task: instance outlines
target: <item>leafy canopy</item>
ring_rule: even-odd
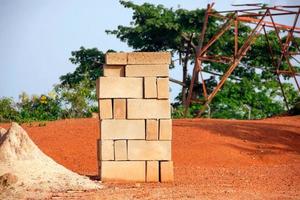
[[[162,5],[155,5],[147,3],[140,5],[134,4],[133,2],[120,0],[120,3],[126,8],[133,9],[132,23],[128,26],[119,25],[116,30],[107,30],[107,34],[112,34],[138,51],[160,51],[167,50],[179,54],[179,60],[182,62],[186,57],[191,65],[194,61],[194,57],[198,40],[203,24],[205,9],[198,9],[192,10],[167,8]],[[212,112],[212,117],[237,118],[245,118],[244,111],[240,111],[242,106],[247,105],[251,107],[253,112],[253,118],[264,118],[284,111],[284,104],[280,88],[277,81],[277,77],[267,45],[267,41],[264,35],[260,34],[257,39],[241,62],[234,71],[231,76],[211,104]],[[234,29],[232,28],[223,35],[210,47],[208,55],[228,56],[233,54],[234,50]],[[219,28],[224,21],[210,16],[204,41],[204,45]],[[204,70],[216,73],[223,74],[228,68],[227,64],[207,62],[203,62]],[[272,50],[275,55],[275,59],[278,59],[281,52],[278,39],[273,31],[269,31],[267,34],[272,46]],[[251,28],[245,24],[239,22],[239,38],[238,45],[241,47],[251,32]],[[297,93],[290,83],[283,83],[283,87],[286,91],[290,104],[294,104]],[[216,82],[220,79],[212,75],[207,84],[209,88],[215,87]],[[179,93],[178,104],[174,104],[176,111],[176,105],[181,112],[181,100],[185,94]],[[188,74],[183,77],[182,82],[188,86],[190,82]],[[288,68],[286,60],[283,60],[279,69],[284,70]],[[191,108],[199,109],[199,106],[192,105]],[[202,88],[200,82],[196,88]],[[282,42],[285,42],[286,37],[282,37]],[[185,54],[185,58],[180,56],[183,52]],[[191,117],[195,114],[191,110]],[[299,37],[295,40],[300,43]],[[292,51],[295,45],[293,44],[291,49]],[[200,94],[199,98],[204,98]],[[289,79],[286,75],[284,78]]]

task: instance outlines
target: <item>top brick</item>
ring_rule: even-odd
[[[127,63],[127,53],[106,53],[105,57],[105,61],[107,65],[126,65]]]
[[[168,52],[131,52],[133,53],[128,53],[127,64],[144,64],[142,65],[151,64],[168,64],[168,66],[171,62],[171,54]]]

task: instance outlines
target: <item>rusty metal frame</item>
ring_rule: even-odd
[[[290,60],[291,59],[298,61],[293,55],[300,55],[300,50],[299,45],[295,41],[294,33],[300,33],[300,27],[296,26],[300,13],[300,6],[277,6],[271,7],[261,6],[258,4],[247,4],[247,6],[254,6],[254,8],[243,9],[217,12],[212,10],[213,5],[208,4],[201,33],[195,55],[195,59],[191,82],[189,88],[185,105],[185,116],[186,116],[191,103],[199,103],[204,105],[201,110],[199,110],[197,117],[201,116],[215,96],[222,87],[226,81],[230,77],[232,73],[240,63],[240,61],[244,58],[251,46],[259,35],[264,35],[267,42],[271,60],[274,70],[270,71],[277,75],[277,80],[281,90],[287,110],[289,110],[287,98],[280,79],[280,75],[289,76],[293,78],[300,93],[300,85],[296,77],[300,75],[295,69]],[[215,73],[222,76],[219,82],[212,92],[208,94],[204,79],[202,73],[203,72],[202,65],[203,62],[216,62],[230,65],[229,66],[223,75]],[[225,32],[232,28],[233,26],[234,42],[234,48],[232,57],[227,57],[215,55],[208,55],[209,49]],[[221,27],[217,33],[204,45],[204,40],[208,24],[208,20],[210,16],[218,17],[224,19],[225,23]],[[248,23],[255,24],[255,26],[243,44],[239,48],[238,39],[238,27],[239,23]],[[275,31],[281,50],[281,54],[279,58],[275,58],[275,54],[272,52],[271,43],[267,35],[266,27]],[[275,23],[273,16],[280,16],[282,15],[288,15],[295,16],[295,18],[292,26]],[[200,99],[193,99],[194,85],[199,83],[199,76],[202,83],[204,100]],[[282,37],[280,37],[280,30],[288,31],[285,42],[282,42]],[[288,52],[292,42],[296,43],[296,48],[297,52]],[[288,70],[279,70],[283,62],[284,58],[288,66]],[[272,19],[270,21],[266,20],[266,18]],[[289,9],[297,9],[297,11],[291,10]],[[236,5],[239,6],[246,6],[244,5]]]

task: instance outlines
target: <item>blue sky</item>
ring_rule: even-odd
[[[40,94],[50,92],[54,84],[59,82],[59,76],[74,70],[76,66],[71,64],[68,59],[72,50],[77,50],[81,46],[88,48],[96,47],[100,50],[105,51],[108,49],[113,49],[119,51],[131,51],[131,49],[114,37],[105,33],[106,29],[115,29],[119,24],[128,25],[131,20],[132,11],[121,6],[117,0],[103,1],[94,0],[0,0],[0,68],[1,72],[0,81],[0,97],[5,96],[12,97],[16,99],[23,90],[29,94]],[[134,0],[132,1],[139,4],[146,2],[177,8],[179,4],[181,8],[191,9],[206,7],[206,4],[212,2],[211,0],[168,0],[164,1],[152,0]],[[215,9],[220,10],[230,9],[232,4],[245,2],[237,0],[216,0]],[[297,0],[273,1],[269,0],[265,1],[252,1],[247,2],[264,2],[274,4],[297,4]],[[176,69],[171,71],[171,77],[181,79],[181,71]],[[172,84],[172,98],[178,93],[179,87]]]

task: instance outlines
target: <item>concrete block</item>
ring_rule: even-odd
[[[127,53],[116,53],[110,52],[112,53],[106,53],[105,58],[106,64],[109,65],[126,65],[127,63]]]
[[[167,78],[158,78],[157,81],[157,93],[158,99],[169,99],[169,79]]]
[[[159,140],[172,140],[172,120],[159,120]]]
[[[156,77],[145,77],[144,80],[144,98],[157,98],[157,92]]]
[[[100,98],[143,98],[143,79],[141,78],[115,77],[100,77],[99,88],[99,92]]]
[[[130,119],[155,119],[162,118],[169,119],[170,117],[170,104],[168,100],[145,99],[144,99],[128,99],[127,102],[127,118]]]
[[[161,182],[173,182],[174,180],[174,175],[173,162],[171,161],[161,161],[160,164],[160,178]]]
[[[101,138],[102,140],[111,139],[117,140],[118,139],[145,139],[145,120],[102,120],[101,123]]]
[[[145,161],[103,161],[101,164],[101,181],[106,182],[104,181],[119,182],[145,182]]]
[[[159,162],[157,161],[146,161],[146,182],[159,182]]]
[[[158,120],[146,120],[146,140],[158,140]]]
[[[102,140],[100,141],[99,139],[100,145],[100,149],[97,150],[100,151],[100,160],[115,160],[114,157],[114,144],[113,140]]]
[[[112,100],[110,99],[101,99],[98,101],[99,109],[100,119],[111,119],[112,117]]]
[[[124,77],[125,75],[125,66],[123,65],[104,65],[103,68],[104,76],[107,77]]]
[[[168,77],[169,75],[169,65],[126,65],[125,76],[128,77]]]
[[[112,118],[117,119],[125,119],[126,117],[126,99],[113,99],[113,113],[114,117]]]
[[[128,140],[128,160],[171,160],[171,141],[155,141],[135,140]]]
[[[131,52],[133,53],[128,53],[128,58],[127,63],[130,64],[170,64],[171,62],[171,54],[168,52]]]
[[[127,160],[127,141],[125,140],[116,140],[114,141],[115,153],[115,160]]]

